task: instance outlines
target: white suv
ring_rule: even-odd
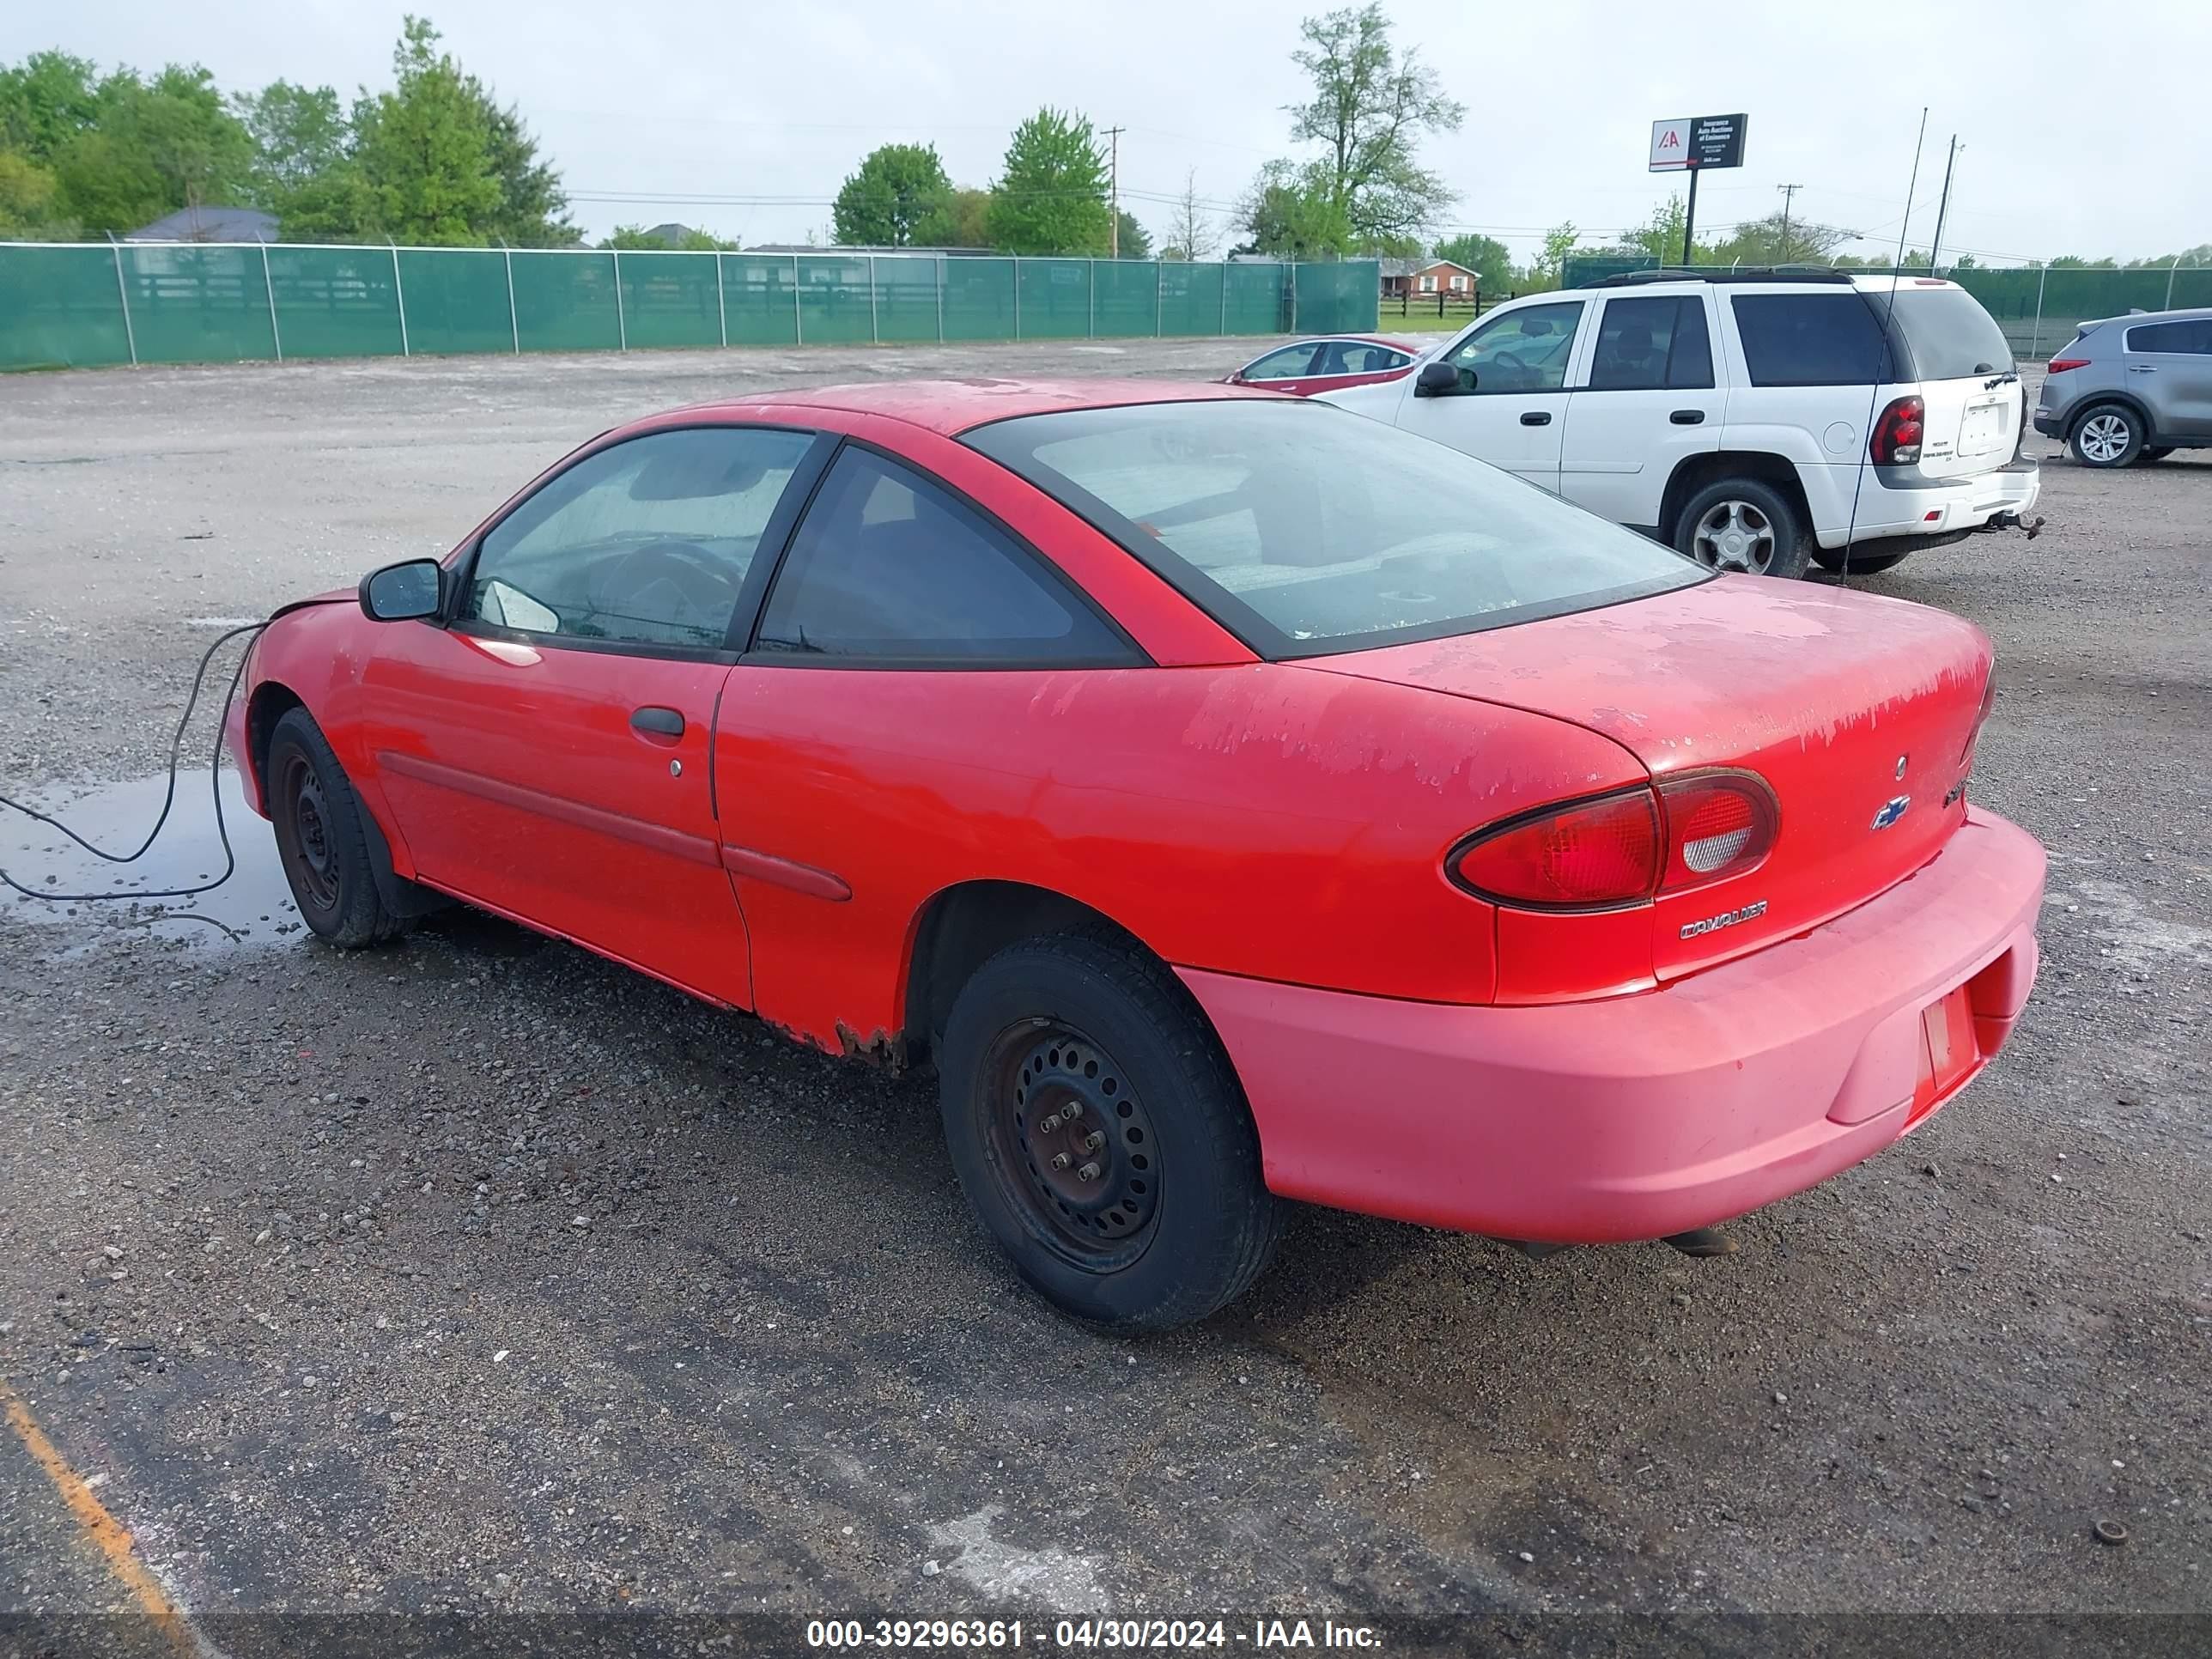
[[[1956,540],[1972,531],[2019,526],[2039,493],[2038,463],[2020,455],[2025,400],[2010,348],[1996,324],[1969,293],[1948,281],[1785,269],[1769,271],[1625,274],[1581,289],[1528,296],[1491,310],[1409,377],[1321,394],[1320,398],[1468,452],[1717,568],[1792,578],[1808,563],[1870,573],[1890,568],[1914,550]]]

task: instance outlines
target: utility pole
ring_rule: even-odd
[[[1795,192],[1804,186],[1798,183],[1786,183],[1776,187],[1784,194],[1785,201],[1782,215],[1780,236],[1776,258],[1776,264],[1790,264],[1790,250],[1789,237],[1790,214]]]
[[[1945,179],[1939,206],[1939,216],[1929,253],[1929,273],[1932,277],[1937,272],[1937,257],[1943,232],[1956,153],[1960,147],[1957,138],[1954,134],[1947,162]]]
[[[1118,230],[1120,213],[1118,204],[1118,138],[1126,129],[1117,126],[1107,130],[1109,143],[1109,173],[1112,216],[1109,234],[1109,257],[1118,258]]]

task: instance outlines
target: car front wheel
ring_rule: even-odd
[[[1026,1282],[1069,1315],[1111,1328],[1163,1329],[1202,1319],[1243,1293],[1266,1265],[1278,1234],[1280,1207],[1262,1182],[1258,1137],[1233,1070],[1188,995],[1163,965],[1135,951],[1086,934],[1026,940],[1001,951],[975,972],[952,1006],[939,1058],[941,1106],[951,1159],[969,1201]]]
[[[359,800],[328,742],[304,708],[283,714],[270,736],[263,776],[283,870],[302,920],[318,936],[343,949],[387,941],[404,930],[405,922],[386,905],[376,882]]]
[[[2080,465],[2097,468],[2118,468],[2131,465],[2143,450],[2143,428],[2133,411],[2122,404],[2108,404],[2091,407],[2075,425],[2069,442],[2073,457]]]

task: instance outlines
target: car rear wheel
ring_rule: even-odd
[[[2069,441],[2074,459],[2081,465],[2098,468],[2121,468],[2134,462],[2143,450],[2142,426],[2133,410],[2121,404],[2107,404],[2092,407],[2076,422]]]
[[[1899,551],[1869,552],[1861,548],[1849,550],[1847,570],[1845,550],[1814,549],[1811,553],[1812,559],[1824,569],[1832,573],[1856,574],[1875,574],[1892,568],[1909,556],[1910,550]]]
[[[1724,479],[1701,490],[1685,505],[1679,518],[1675,544],[1679,550],[1713,569],[1792,579],[1803,575],[1808,562],[1808,543],[1794,507],[1778,490],[1753,478]]]
[[[406,923],[386,905],[376,882],[358,799],[327,741],[305,708],[293,708],[282,716],[270,736],[264,768],[264,787],[283,870],[302,919],[319,937],[340,948],[355,948],[389,940],[404,930]]]
[[[1243,1293],[1266,1265],[1279,1231],[1280,1206],[1262,1182],[1258,1137],[1233,1069],[1186,992],[1158,962],[1108,939],[1073,933],[1024,941],[993,956],[964,985],[951,1011],[939,1059],[941,1106],[951,1160],[971,1206],[1028,1284],[1069,1315],[1112,1328],[1162,1329],[1202,1319]]]

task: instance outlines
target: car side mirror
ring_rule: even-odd
[[[1423,364],[1416,377],[1414,393],[1417,397],[1431,397],[1456,392],[1462,387],[1462,372],[1450,363],[1439,361]],[[1471,386],[1473,377],[1471,374],[1465,377]]]
[[[362,611],[372,620],[388,623],[437,617],[441,608],[443,569],[438,560],[424,558],[392,564],[369,574],[359,584],[358,599]]]

